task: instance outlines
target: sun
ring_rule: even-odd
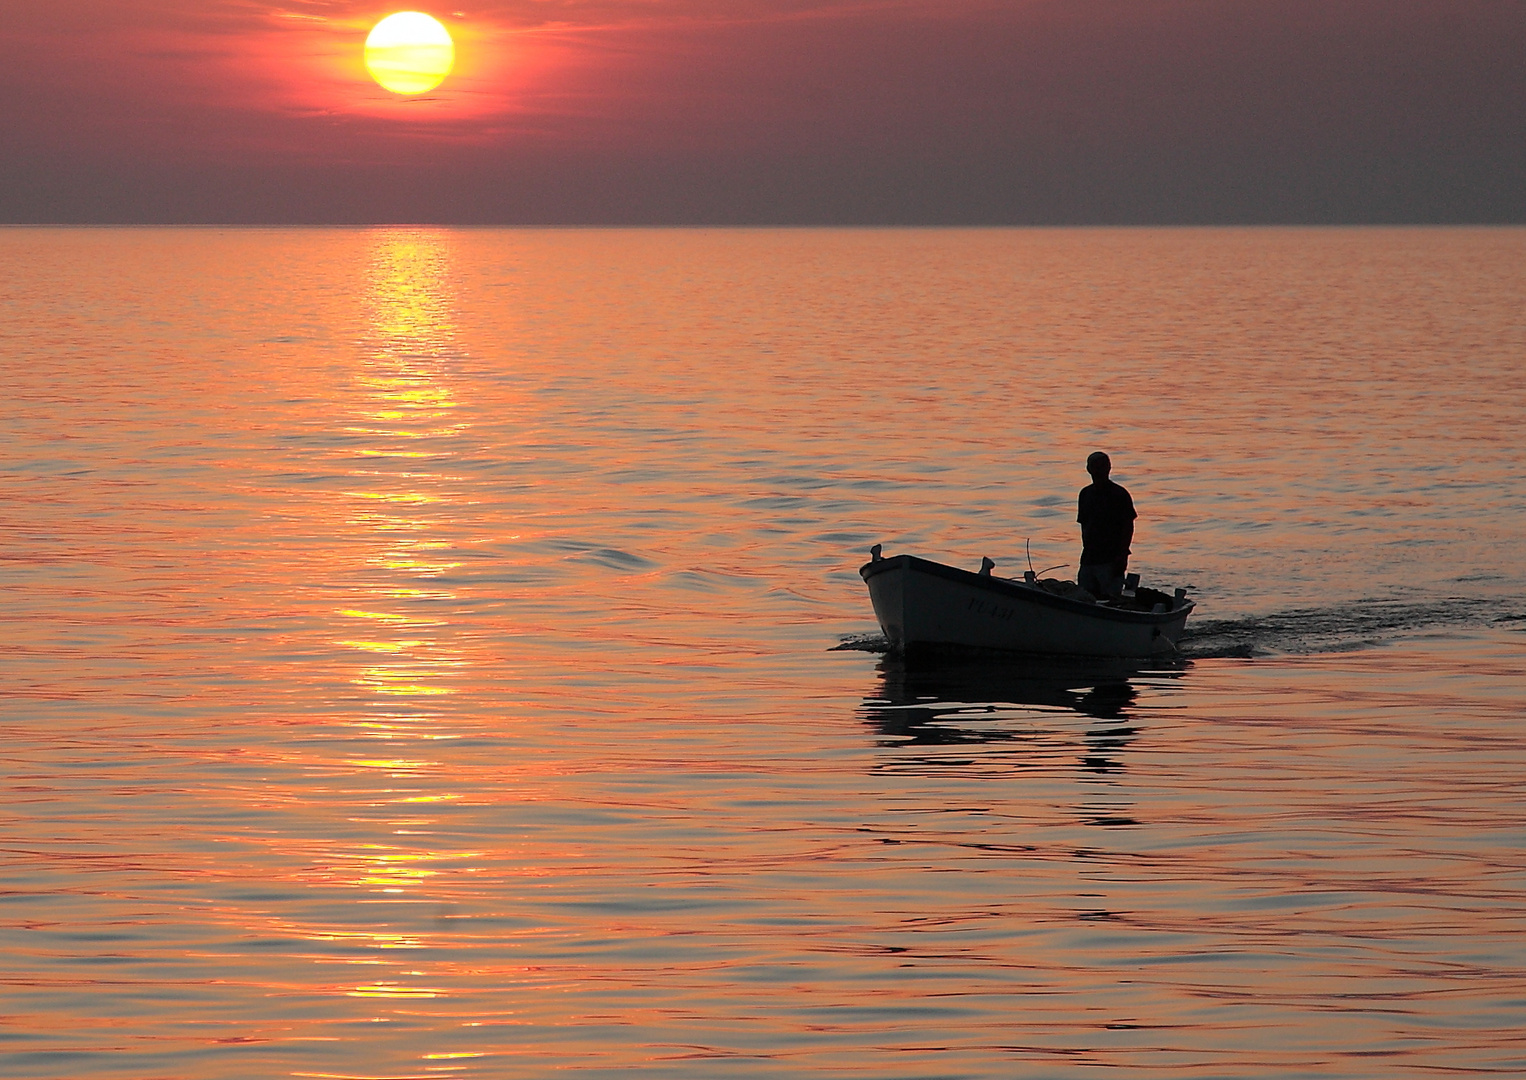
[[[373,79],[384,88],[398,95],[416,95],[436,88],[450,72],[454,62],[454,45],[450,34],[439,21],[424,13],[408,11],[389,15],[374,26],[365,42],[365,64]]]

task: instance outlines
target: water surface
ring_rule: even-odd
[[[21,1077],[804,1076],[924,1077],[1265,1076],[1518,1075],[1526,1071],[1518,1019],[1526,991],[1523,616],[1526,230],[604,231],[12,230],[0,232],[7,265],[29,268],[1,284],[0,620],[4,776],[0,1073]],[[1134,564],[1149,583],[1190,586],[1199,606],[1184,660],[1154,669],[1012,663],[920,667],[838,644],[876,631],[857,569],[871,544],[1012,574],[1074,561],[1082,461],[1102,447],[1142,510]]]

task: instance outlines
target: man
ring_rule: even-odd
[[[1078,576],[1078,585],[1097,598],[1118,598],[1123,590],[1136,514],[1131,497],[1125,489],[1109,479],[1111,464],[1107,454],[1099,451],[1089,456],[1085,465],[1094,482],[1079,493],[1077,521],[1081,524],[1083,545]]]

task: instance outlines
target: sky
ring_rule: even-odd
[[[503,225],[973,225],[1359,223],[1526,223],[1526,0],[452,0],[447,4],[305,0],[0,0],[0,223],[419,223]],[[395,10],[423,10],[443,22],[457,42],[457,68],[439,89],[415,98],[390,95],[365,74],[362,43],[372,24]]]

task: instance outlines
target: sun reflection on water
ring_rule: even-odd
[[[365,306],[369,329],[360,353],[361,367],[355,377],[360,405],[345,433],[359,437],[358,457],[376,462],[372,467],[353,469],[349,523],[366,531],[375,539],[365,559],[368,583],[379,600],[408,604],[426,598],[437,602],[456,599],[450,588],[420,588],[420,582],[440,578],[461,565],[449,555],[456,543],[439,532],[451,525],[457,484],[443,471],[419,471],[416,464],[428,460],[445,469],[456,452],[451,444],[468,426],[456,418],[459,405],[451,379],[453,363],[460,358],[448,238],[431,232],[386,230],[376,233],[369,253]],[[366,630],[340,639],[336,644],[367,656],[351,678],[354,685],[385,698],[431,698],[454,693],[446,681],[467,661],[443,644],[446,627],[436,618],[423,625],[410,614],[355,609],[341,613],[370,623]],[[383,464],[388,458],[410,463],[405,469],[390,470]]]
[[[428,934],[400,932],[393,905],[446,902],[452,870],[475,853],[451,850],[437,841],[439,811],[458,802],[444,764],[423,749],[462,735],[450,726],[450,702],[462,692],[472,660],[461,646],[453,617],[460,599],[447,577],[461,565],[463,481],[451,471],[468,425],[459,418],[458,371],[463,352],[458,338],[449,238],[426,231],[381,230],[373,234],[365,256],[364,328],[356,343],[348,415],[341,419],[334,453],[344,478],[333,494],[343,562],[335,568],[352,595],[331,609],[330,646],[344,665],[344,679],[358,696],[336,740],[362,739],[318,766],[344,810],[325,839],[315,841],[299,877],[309,887],[365,896],[368,925],[353,926],[348,904],[291,930],[316,944],[355,949],[341,961],[368,967],[365,978],[329,986],[338,996],[403,1002],[442,997],[439,974],[402,966],[401,953],[435,950],[441,943]]]

